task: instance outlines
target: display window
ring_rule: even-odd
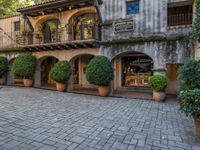
[[[148,56],[144,55],[137,55],[133,56],[126,56],[122,57],[122,86],[127,87],[148,87],[148,78],[152,75],[153,63],[152,59]]]

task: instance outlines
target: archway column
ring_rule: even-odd
[[[41,64],[39,61],[36,68],[36,71],[34,77],[34,86],[36,87],[40,87],[41,85]]]
[[[6,84],[9,85],[13,85],[14,83],[14,77],[12,73],[11,69],[10,67],[7,73]]]

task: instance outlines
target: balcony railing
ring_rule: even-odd
[[[47,31],[36,32],[30,33],[32,32],[24,32],[26,31],[20,32],[16,32],[8,33],[1,30],[0,31],[0,49],[4,49],[17,47],[21,47],[29,45],[41,45],[49,43],[59,43],[72,41],[91,40],[100,40],[99,31],[99,26],[97,25],[81,25],[77,30],[74,26],[51,30]]]
[[[183,13],[185,14],[181,14],[169,15],[168,18],[168,27],[178,26],[191,25],[193,20],[193,14],[191,13]]]

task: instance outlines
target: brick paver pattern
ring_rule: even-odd
[[[109,97],[105,98],[95,96],[67,93],[63,93],[38,89],[9,87],[4,87],[0,89],[0,149],[3,150],[11,149],[16,150],[24,150],[29,149],[33,150],[37,149],[42,150],[64,150],[62,149],[71,150],[75,149],[94,150],[152,150],[200,150],[200,139],[196,137],[195,132],[194,124],[192,119],[179,112],[179,106],[176,102],[170,103],[158,103],[153,101],[145,100],[114,98]]]

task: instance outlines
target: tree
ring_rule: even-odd
[[[20,0],[0,0],[0,17],[7,15],[11,15],[16,14],[16,10],[20,5]]]

